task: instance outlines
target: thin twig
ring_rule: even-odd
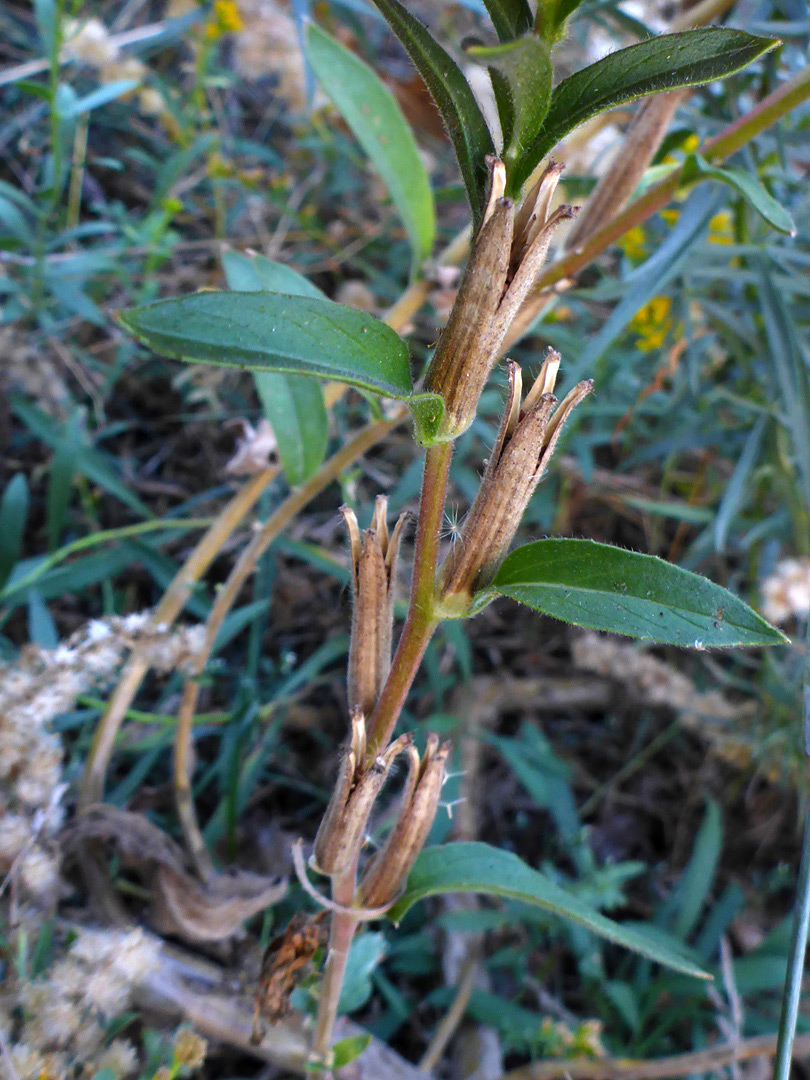
[[[772,1057],[776,1050],[777,1036],[773,1034],[746,1039],[736,1046],[722,1045],[703,1050],[648,1060],[616,1059],[579,1059],[548,1061],[538,1061],[506,1073],[502,1080],[606,1080],[668,1080],[716,1071],[734,1063],[761,1057]],[[810,1055],[810,1033],[795,1038],[793,1060]]]
[[[153,621],[156,626],[169,626],[175,621],[185,605],[193,587],[220,551],[222,546],[279,471],[277,466],[271,466],[255,476],[230,500],[198,543],[184,565],[180,569],[153,613]],[[96,731],[81,783],[79,794],[79,806],[84,807],[102,801],[104,781],[115,739],[124,716],[149,666],[144,650],[136,648],[132,653]]]
[[[456,994],[450,1007],[437,1028],[429,1046],[423,1055],[418,1066],[420,1073],[430,1073],[438,1063],[448,1044],[455,1033],[464,1016],[478,973],[479,964],[476,955],[468,959],[463,968]]]
[[[205,624],[205,640],[194,661],[194,673],[185,684],[175,733],[174,778],[177,807],[185,840],[199,873],[204,877],[212,873],[213,867],[201,833],[194,808],[191,783],[193,722],[199,691],[198,679],[207,662],[222,623],[244,584],[255,570],[260,558],[280,532],[324,489],[363,454],[408,417],[408,410],[402,406],[392,417],[371,422],[321,466],[313,476],[284,500],[242,552],[218,595]]]
[[[110,36],[109,43],[117,48],[121,48],[154,38],[165,32],[169,24],[165,22],[158,22]],[[40,58],[0,70],[0,87],[23,79],[27,79],[47,71],[50,66],[50,60],[46,58]],[[69,50],[63,48],[58,58],[58,62],[60,66],[70,62],[80,62],[79,58],[70,55]]]

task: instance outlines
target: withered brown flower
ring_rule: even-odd
[[[585,380],[576,385],[558,406],[553,391],[560,362],[559,354],[549,349],[539,376],[521,403],[522,377],[519,365],[508,363],[509,390],[503,419],[476,498],[453,549],[442,566],[439,575],[439,608],[446,617],[465,614],[476,592],[488,585],[505,554],[518,527],[525,509],[548,464],[563,426],[571,411],[593,388],[593,380]]]
[[[359,901],[363,907],[378,907],[391,902],[396,898],[426,840],[435,816],[444,779],[446,762],[451,750],[450,742],[439,743],[438,736],[430,734],[425,752],[421,758],[413,745],[408,747],[409,769],[396,823],[383,846],[366,867],[359,885]]]
[[[344,874],[356,861],[363,843],[370,812],[396,757],[412,744],[412,735],[402,735],[371,760],[367,762],[365,718],[357,709],[352,716],[352,731],[350,743],[343,756],[337,781],[316,837],[312,862],[318,871],[330,875]]]
[[[371,715],[390,668],[396,564],[404,516],[399,518],[390,537],[387,524],[387,498],[378,495],[370,529],[360,532],[354,512],[346,506],[341,509],[350,536],[352,570],[353,613],[347,684],[350,712],[359,710],[366,716]]]
[[[552,212],[551,203],[563,167],[550,163],[517,212],[513,201],[504,197],[505,173],[503,162],[490,158],[490,193],[482,224],[473,242],[470,255],[448,323],[441,335],[425,378],[425,390],[442,395],[445,409],[443,424],[437,437],[441,442],[454,439],[469,427],[475,417],[479,398],[489,375],[500,355],[510,328],[539,275],[547,255],[553,233],[561,222],[574,216],[577,208],[562,205]]]

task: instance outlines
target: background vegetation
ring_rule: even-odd
[[[125,715],[103,797],[177,837],[171,750],[185,676],[205,620],[240,551],[290,491],[284,472],[266,473],[273,445],[252,376],[229,369],[189,367],[146,352],[114,325],[112,312],[223,281],[222,254],[252,249],[303,273],[330,297],[381,315],[408,285],[412,251],[384,185],[305,70],[298,42],[303,6],[222,0],[212,4],[6,2],[0,9],[0,261],[3,453],[0,512],[0,757],[0,869],[4,878],[0,1047],[8,1076],[177,1076],[194,1067],[213,1077],[272,1076],[231,1013],[219,1040],[189,999],[157,992],[154,932],[178,943],[226,971],[233,1000],[256,990],[263,946],[309,901],[297,885],[220,944],[156,906],[155,868],[170,858],[118,836],[107,850],[122,912],[144,927],[103,932],[68,832],[80,779],[116,674],[132,647],[148,648],[152,670]],[[512,850],[614,918],[652,923],[716,975],[712,986],[661,970],[519,903],[437,901],[410,912],[397,932],[375,926],[357,940],[343,1010],[401,1056],[385,1061],[393,1075],[425,1052],[465,977],[469,994],[461,1030],[436,1076],[561,1076],[572,1058],[654,1058],[772,1035],[777,1025],[806,782],[800,724],[810,581],[809,209],[806,107],[796,109],[737,156],[793,218],[794,236],[774,230],[732,187],[708,184],[631,231],[551,302],[512,355],[531,371],[548,343],[562,352],[565,387],[593,375],[598,391],[577,410],[554,468],[528,508],[525,536],[585,536],[660,555],[722,583],[784,627],[795,644],[769,651],[683,654],[597,637],[501,604],[438,631],[407,709],[410,727],[452,734],[457,754],[433,838],[480,839]],[[345,732],[344,678],[350,616],[341,502],[366,525],[380,490],[394,513],[413,506],[421,472],[408,433],[397,427],[311,500],[267,551],[219,631],[212,659],[198,679],[194,795],[205,839],[219,866],[286,878],[289,840],[313,839]],[[810,23],[802,2],[738,3],[730,22],[785,43],[742,74],[696,92],[681,105],[653,168],[684,157],[805,65]],[[430,165],[445,244],[467,225],[462,189],[440,125],[417,78],[381,22],[362,2],[316,4],[318,21],[373,65],[395,91]],[[264,479],[254,508],[185,597],[180,630],[147,621],[193,547],[251,469]],[[585,0],[557,59],[563,69],[662,28],[662,7]],[[460,507],[472,499],[503,399],[495,376],[479,418],[459,442],[451,479]],[[568,202],[584,198],[627,115],[585,141],[571,142],[563,184]],[[455,272],[435,265],[426,304],[409,315],[416,370],[450,309]],[[350,391],[329,410],[328,451],[333,453],[374,417],[375,404]],[[481,6],[472,1],[423,12],[449,41],[483,33]],[[721,1075],[725,1065],[701,1057],[666,1075]],[[207,1048],[178,1020],[197,1017]],[[767,1074],[762,1058],[735,1071]]]

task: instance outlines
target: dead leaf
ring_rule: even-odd
[[[204,881],[199,880],[190,870],[184,851],[173,839],[143,816],[104,804],[90,807],[62,833],[66,845],[72,847],[88,840],[111,841],[123,863],[135,869],[143,875],[152,892],[152,922],[163,934],[172,934],[194,943],[221,941],[237,932],[245,920],[279,901],[287,891],[286,879],[241,871],[216,874]]]
[[[221,941],[237,932],[245,920],[279,901],[287,891],[287,881],[245,872],[218,874],[203,882],[184,872],[161,865],[154,875],[153,913],[156,926],[161,932],[175,934],[187,940],[200,942]]]
[[[290,997],[301,978],[303,971],[326,940],[326,925],[324,920],[326,908],[313,915],[301,913],[296,914],[282,933],[270,941],[263,956],[257,991],[252,1041],[260,1042],[259,1017],[274,1023],[286,1016],[290,1009]]]

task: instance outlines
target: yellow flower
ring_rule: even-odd
[[[651,352],[662,347],[673,327],[673,320],[671,314],[671,298],[664,296],[658,296],[653,298],[636,313],[630,324],[640,337],[635,346],[642,352]]]
[[[672,226],[678,221],[679,215],[679,211],[673,208],[667,208],[660,211],[662,219],[668,224]]]
[[[727,211],[722,211],[712,217],[709,223],[709,230],[708,239],[710,243],[722,245],[728,245],[732,244],[734,240],[733,229],[733,221],[731,213]]]
[[[691,133],[685,140],[682,146],[682,150],[686,153],[694,153],[700,144],[700,140],[697,134]]]
[[[216,40],[225,34],[239,32],[245,27],[239,9],[237,0],[215,0],[210,18],[205,28],[206,37],[210,40]]]
[[[641,226],[635,226],[627,231],[618,241],[619,246],[630,259],[640,259],[644,257],[646,253],[646,244],[644,231]]]

